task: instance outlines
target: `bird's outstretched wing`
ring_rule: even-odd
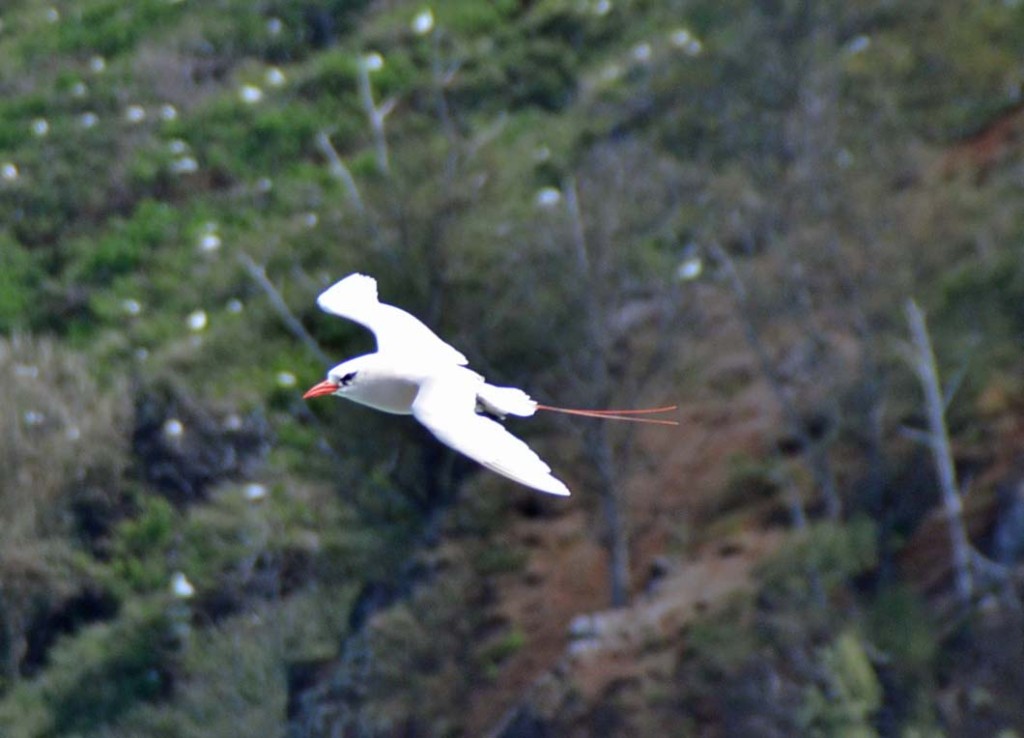
[[[567,496],[571,493],[563,482],[553,476],[549,466],[524,442],[511,434],[500,424],[475,412],[477,387],[468,371],[460,371],[442,374],[423,383],[412,405],[412,414],[441,442],[473,459],[489,469],[529,487],[554,495]]]
[[[379,302],[376,279],[356,272],[342,279],[319,295],[316,302],[323,311],[358,322],[375,334],[379,352],[412,355],[420,359],[429,359],[464,365],[469,362],[464,355],[441,339],[416,317],[397,307]]]

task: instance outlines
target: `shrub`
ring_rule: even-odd
[[[1011,249],[1002,253],[998,258],[979,262],[973,260],[945,276],[940,285],[942,304],[938,315],[940,331],[960,339],[979,335],[980,326],[984,328],[987,349],[1006,352],[1009,347],[1015,348],[1018,342],[1014,339],[1024,331],[1024,268],[1017,252]],[[1011,355],[1019,358],[1020,350],[1014,350]]]
[[[180,215],[177,209],[165,203],[152,201],[144,201],[137,206],[130,218],[114,221],[104,234],[96,240],[89,239],[78,243],[76,265],[68,269],[77,281],[86,281],[98,284],[108,284],[114,277],[132,272],[144,264],[151,252],[177,235]]]
[[[102,535],[120,498],[128,458],[127,447],[129,408],[120,377],[106,377],[104,390],[84,357],[45,339],[19,336],[0,340],[0,488],[0,517],[5,523],[0,542],[0,619],[4,651],[0,656],[0,672],[13,677],[26,655],[30,629],[88,581],[89,575],[81,553],[72,546],[76,540],[90,542]]]
[[[799,718],[808,736],[816,738],[829,738],[833,736],[845,738],[876,738],[877,733],[871,719],[882,705],[882,688],[877,675],[859,638],[852,631],[844,631],[820,653],[824,684],[808,688]]]
[[[0,705],[0,723],[5,736],[80,735],[115,719],[142,700],[151,701],[167,695],[171,689],[179,643],[173,619],[161,600],[137,604],[116,621],[90,626],[75,637],[62,640],[54,650],[51,666],[39,680],[20,684]]]
[[[873,644],[887,656],[896,674],[904,679],[907,687],[919,687],[929,679],[935,663],[940,643],[925,603],[907,587],[897,585],[882,590],[873,602],[867,618],[868,631]]]
[[[156,33],[171,19],[178,14],[178,8],[165,0],[140,0],[127,4],[113,0],[89,3],[72,22],[58,23],[56,29],[58,50],[67,53],[92,53],[112,57],[130,51],[142,36]]]
[[[113,533],[110,548],[111,553],[110,570],[115,579],[110,583],[117,589],[128,590],[121,593],[127,595],[129,591],[148,592],[166,587],[170,574],[166,554],[175,537],[180,522],[178,514],[170,503],[163,498],[152,495],[143,495],[139,501],[139,508],[135,516],[122,522]]]
[[[31,309],[33,305],[34,290],[38,285],[41,275],[36,263],[31,254],[6,234],[0,232],[0,334],[10,333],[14,329],[25,329],[31,321]]]
[[[28,541],[73,532],[75,496],[92,488],[114,500],[120,493],[123,473],[127,465],[130,407],[122,378],[106,376],[101,384],[85,357],[48,339],[18,336],[0,340],[0,422],[0,516],[5,521],[1,547],[12,550]]]
[[[805,535],[800,536],[763,565],[761,572],[767,588],[781,597],[787,598],[808,596],[812,573],[818,578],[826,593],[838,588],[851,578],[872,569],[877,563],[877,537],[874,524],[868,518],[856,518],[843,524],[819,523],[811,526]]]

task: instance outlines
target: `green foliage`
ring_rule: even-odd
[[[475,560],[475,565],[479,573],[484,576],[488,576],[520,572],[525,568],[528,558],[528,552],[524,549],[500,544],[487,547],[480,551],[478,556]]]
[[[359,114],[359,103],[352,96],[357,90],[359,57],[347,49],[338,48],[326,51],[318,56],[310,64],[303,78],[296,82],[296,91],[301,97],[312,101],[324,98],[336,100],[338,105],[346,101],[353,115]]]
[[[859,517],[843,524],[824,522],[813,524],[804,535],[798,537],[761,566],[761,574],[766,586],[783,596],[803,598],[810,596],[810,586],[815,577],[827,593],[847,583],[853,577],[868,571],[877,564],[877,535],[874,523],[866,517]]]
[[[1013,338],[1024,332],[1024,266],[1015,253],[1007,252],[994,259],[983,262],[972,261],[945,275],[940,286],[942,304],[938,312],[938,330],[944,335],[959,338],[977,336],[977,326],[984,326],[986,348],[1008,355],[1002,358],[1020,357],[1020,350],[1013,350]]]
[[[777,471],[771,463],[745,456],[735,456],[729,459],[728,479],[717,506],[719,513],[726,513],[775,498],[779,490]]]
[[[732,597],[710,616],[697,618],[688,630],[686,639],[687,657],[697,664],[700,678],[710,683],[734,673],[756,652],[760,644],[756,630],[750,626],[753,602],[747,594],[741,594]]]
[[[487,90],[499,89],[504,91],[505,99],[490,104],[503,103],[515,108],[534,106],[544,110],[559,110],[567,105],[576,83],[577,58],[573,51],[558,43],[541,37],[524,48],[521,44],[508,39],[496,42],[500,45],[494,54],[474,60],[453,92],[456,103],[461,107],[475,107],[474,102],[488,100]]]
[[[115,0],[90,0],[72,16],[56,24],[56,43],[58,52],[73,54],[99,54],[112,57],[129,52],[143,36],[159,34],[169,21],[180,14],[180,9],[166,0],[138,0],[129,4],[120,3]]]
[[[109,722],[133,708],[141,701],[152,701],[167,695],[171,687],[179,645],[173,619],[162,601],[151,601],[135,605],[117,621],[89,626],[75,638],[62,640],[53,650],[51,666],[39,680],[20,684],[0,705],[0,723],[6,735],[19,738],[82,734]]]
[[[115,277],[135,271],[151,259],[153,251],[177,237],[180,214],[178,210],[167,203],[148,200],[139,203],[129,219],[115,219],[110,223],[108,231],[95,243],[89,240],[79,243],[75,250],[80,255],[75,266],[68,269],[76,281],[98,284],[107,284]]]
[[[911,686],[921,686],[933,672],[939,646],[939,638],[935,630],[935,625],[922,599],[904,586],[893,586],[882,590],[872,603],[867,619],[867,627],[871,643],[887,657],[896,673]]]
[[[882,703],[882,687],[865,649],[857,635],[847,630],[839,634],[834,641],[822,650],[820,658],[824,674],[824,684],[807,690],[799,718],[806,735],[816,738],[877,738],[878,734],[872,720]]]
[[[588,384],[573,360],[587,348],[578,307],[593,288],[611,319],[665,310],[666,321],[608,338],[615,382],[682,381],[674,340],[693,337],[672,310],[693,304],[694,332],[729,325],[705,284],[679,287],[672,277],[681,248],[704,239],[790,243],[804,199],[827,197],[821,218],[844,249],[866,229],[893,254],[874,273],[866,324],[885,324],[897,273],[914,268],[926,245],[951,251],[975,236],[986,257],[942,278],[937,324],[951,337],[982,325],[989,347],[1014,367],[1023,324],[1018,215],[997,213],[1019,188],[1010,178],[949,195],[948,224],[973,203],[972,218],[949,232],[930,218],[907,229],[903,198],[931,196],[917,186],[916,136],[944,137],[976,129],[1011,100],[1021,77],[1022,10],[1013,3],[944,2],[929,10],[877,0],[819,3],[696,0],[686,3],[450,0],[435,8],[436,36],[413,35],[408,23],[423,5],[344,0],[191,2],[83,0],[45,4],[14,0],[4,5],[0,40],[0,160],[18,166],[0,185],[0,333],[52,329],[61,338],[0,341],[0,511],[5,533],[0,550],[0,718],[4,735],[259,735],[284,733],[285,664],[298,657],[333,657],[357,592],[367,580],[394,584],[440,495],[456,497],[445,519],[457,529],[411,598],[373,623],[365,712],[382,733],[408,720],[408,732],[454,735],[473,692],[534,638],[520,626],[493,621],[493,582],[523,572],[527,550],[497,537],[514,513],[498,494],[454,495],[451,471],[406,424],[325,406],[307,410],[279,372],[313,381],[324,369],[297,344],[235,257],[244,250],[264,266],[275,290],[333,356],[371,345],[362,330],[317,314],[311,298],[329,279],[357,268],[377,275],[399,303],[422,315],[487,370],[558,396]],[[856,633],[861,625],[915,704],[927,706],[941,647],[924,603],[899,585],[870,599],[846,583],[876,566],[875,528],[860,518],[843,525],[818,525],[762,568],[758,592],[692,624],[684,642],[709,699],[743,694],[760,668],[801,693],[805,731],[820,735],[868,735],[880,700],[878,680]],[[275,441],[257,474],[272,480],[258,502],[232,481],[211,491],[209,499],[178,510],[148,489],[132,451],[129,371],[143,384],[157,378],[189,388],[181,397],[216,408],[209,423],[252,409],[265,416]],[[73,616],[56,648],[46,644],[33,680],[18,675],[25,642],[84,586],[112,593],[121,610],[86,628]],[[380,173],[358,87],[359,54],[374,49],[386,62],[371,78],[375,100],[395,102],[385,122],[392,172]],[[734,458],[717,515],[778,497],[771,465]],[[536,204],[539,186],[561,187],[570,176],[577,182],[590,265],[579,269],[567,209]],[[805,146],[843,175],[796,189],[787,169],[805,171],[804,135],[819,134]],[[677,376],[649,374],[638,348],[646,333],[662,333]],[[361,213],[315,143],[327,131],[363,200]],[[165,591],[174,571],[183,571],[198,589],[192,601],[168,603]],[[674,49],[669,34],[684,27],[701,40],[698,54]],[[733,372],[728,402],[750,390],[750,372]],[[217,251],[196,248],[209,222],[224,241]],[[238,97],[240,84],[260,85],[264,97],[251,105]],[[184,318],[201,308],[210,320],[204,331],[189,330]],[[851,336],[828,314],[826,333],[840,343]],[[266,85],[267,63],[282,66],[285,83]],[[145,121],[126,121],[125,106],[144,105]],[[198,167],[176,172],[182,145]],[[973,234],[975,223],[1007,239]]]
[[[115,626],[94,625],[65,649],[59,648],[54,653],[54,674],[63,677],[50,686],[47,696],[54,704],[54,730],[58,733],[85,730],[103,724],[134,706],[135,702],[155,699],[168,693],[177,645],[173,622],[162,607],[127,615]]]
[[[24,329],[28,327],[33,317],[32,311],[34,295],[42,276],[38,265],[32,255],[6,233],[0,231],[0,335],[7,334],[16,329]]]
[[[144,495],[138,501],[139,509],[135,516],[122,522],[115,531],[112,539],[110,569],[116,578],[111,584],[137,592],[151,592],[166,588],[170,579],[170,573],[167,558],[168,549],[173,543],[181,520],[173,506],[163,498],[152,495]]]
[[[493,678],[497,675],[498,668],[502,663],[520,651],[527,644],[526,634],[518,628],[511,628],[497,638],[493,639],[482,647],[478,656],[483,665],[484,673]]]
[[[475,36],[501,30],[501,25],[512,21],[521,5],[513,0],[499,0],[489,3],[481,3],[470,0],[450,0],[437,9],[438,21],[446,29],[459,36]]]
[[[419,725],[430,735],[445,735],[457,731],[464,717],[459,708],[479,680],[495,670],[499,662],[524,646],[525,636],[512,629],[489,643],[483,643],[485,589],[481,580],[473,576],[464,559],[450,562],[445,576],[417,590],[408,601],[389,609],[375,620],[366,645],[377,655],[363,679],[367,696],[364,714],[368,723],[380,729],[390,724],[406,721]]]
[[[584,6],[561,2],[544,2],[495,28],[488,40],[488,53],[471,58],[452,89],[453,98],[460,109],[494,112],[501,108],[537,108],[548,111],[564,110],[573,99],[585,64],[607,49],[616,39],[614,20],[589,13]],[[476,22],[482,25],[497,24],[498,18],[514,13],[511,4],[488,4]]]
[[[4,683],[16,675],[25,657],[29,633],[37,622],[43,622],[81,589],[98,587],[98,566],[82,550],[83,544],[94,545],[104,526],[94,524],[96,519],[106,520],[118,507],[128,460],[128,415],[121,376],[111,375],[103,386],[83,356],[54,341],[18,336],[0,340],[0,388],[0,517],[4,521],[0,544],[0,634],[0,673]]]

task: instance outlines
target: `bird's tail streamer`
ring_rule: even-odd
[[[584,409],[556,407],[538,404],[536,409],[566,414],[600,419],[672,426],[679,426],[679,421],[661,418],[639,417],[676,411],[679,406],[673,405],[653,408],[633,409]]]

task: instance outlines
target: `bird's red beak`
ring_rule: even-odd
[[[328,379],[313,386],[303,395],[303,399],[308,399],[319,396],[333,394],[338,388],[338,384]]]

